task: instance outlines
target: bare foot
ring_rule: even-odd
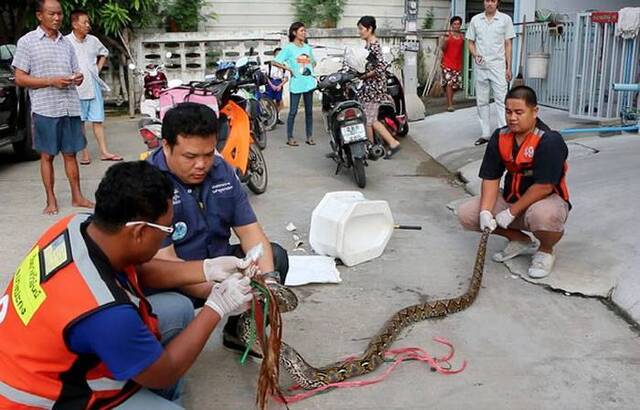
[[[72,205],[73,207],[94,208],[95,204],[87,199],[83,197],[78,198],[80,199],[72,199]]]
[[[43,214],[48,215],[56,215],[58,214],[58,210],[57,203],[58,202],[54,201],[50,203],[47,203],[47,205],[43,210]]]

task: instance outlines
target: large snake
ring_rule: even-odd
[[[486,247],[490,232],[486,231],[482,235],[478,248],[472,277],[468,290],[463,294],[455,298],[438,300],[431,302],[409,306],[397,312],[390,318],[379,332],[372,338],[362,356],[353,360],[339,362],[320,368],[315,368],[308,364],[298,352],[292,347],[283,342],[281,350],[280,366],[285,369],[299,386],[305,389],[312,389],[372,372],[383,363],[384,355],[401,331],[409,325],[426,319],[441,317],[466,309],[473,303],[480,289],[483,275]]]
[[[385,324],[381,330],[372,338],[363,354],[359,358],[334,363],[321,368],[316,368],[308,364],[305,360],[294,348],[283,342],[280,355],[280,367],[285,369],[296,383],[304,389],[313,389],[372,372],[383,363],[385,353],[403,329],[414,323],[428,319],[442,317],[466,309],[474,302],[481,286],[484,268],[486,249],[489,234],[486,230],[482,235],[478,246],[474,268],[469,287],[466,292],[458,297],[413,305],[402,309],[394,314]],[[298,303],[294,293],[282,286],[269,286],[275,291],[274,295],[283,312],[294,310]],[[250,323],[247,316],[241,323],[241,329],[247,329]],[[247,331],[241,330],[241,335]]]

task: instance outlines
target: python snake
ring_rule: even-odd
[[[482,234],[478,247],[474,268],[469,287],[466,292],[458,297],[413,305],[396,312],[370,341],[364,353],[358,358],[334,363],[321,368],[316,368],[308,364],[302,356],[292,347],[283,342],[280,354],[280,367],[286,370],[294,381],[301,387],[308,390],[320,387],[372,372],[383,363],[385,353],[403,329],[414,323],[428,319],[442,317],[468,308],[474,301],[480,289],[483,275],[486,250],[489,232],[485,230]],[[296,296],[291,291],[285,292],[280,289],[275,295],[280,306],[287,305],[289,311],[297,305],[297,298],[293,304],[291,298]]]

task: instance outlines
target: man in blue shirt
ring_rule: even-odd
[[[181,103],[167,112],[163,120],[162,129],[163,147],[152,154],[148,160],[172,180],[174,187],[173,203],[174,209],[173,225],[174,232],[164,243],[155,258],[173,260],[194,260],[233,255],[243,257],[246,252],[258,244],[263,244],[264,252],[257,263],[262,273],[283,283],[288,269],[288,254],[281,246],[269,242],[252,209],[245,191],[234,170],[216,151],[218,121],[215,112],[205,105],[193,103]],[[244,352],[244,347],[237,338],[237,318],[230,317],[222,339],[226,348]],[[184,287],[179,290],[193,299],[197,307],[210,291],[211,283],[206,283],[194,286]],[[240,241],[239,245],[229,245],[232,230]]]

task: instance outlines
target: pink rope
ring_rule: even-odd
[[[448,375],[460,373],[465,369],[467,364],[465,359],[459,369],[451,370],[451,366],[449,362],[453,357],[455,353],[455,349],[451,342],[443,338],[436,337],[433,340],[448,347],[450,352],[445,356],[441,358],[434,358],[423,349],[415,347],[393,349],[385,352],[385,360],[393,360],[392,364],[378,377],[366,380],[337,382],[322,386],[315,389],[292,395],[287,396],[283,396],[284,400],[276,395],[274,398],[279,404],[292,404],[317,394],[328,389],[337,388],[344,388],[361,387],[381,382],[387,378],[396,367],[404,361],[409,360],[415,360],[427,363],[434,370],[441,374]],[[288,389],[290,391],[300,390],[300,386],[293,386]],[[344,360],[351,361],[358,357],[356,356],[351,356]],[[446,364],[446,368],[441,366]]]

